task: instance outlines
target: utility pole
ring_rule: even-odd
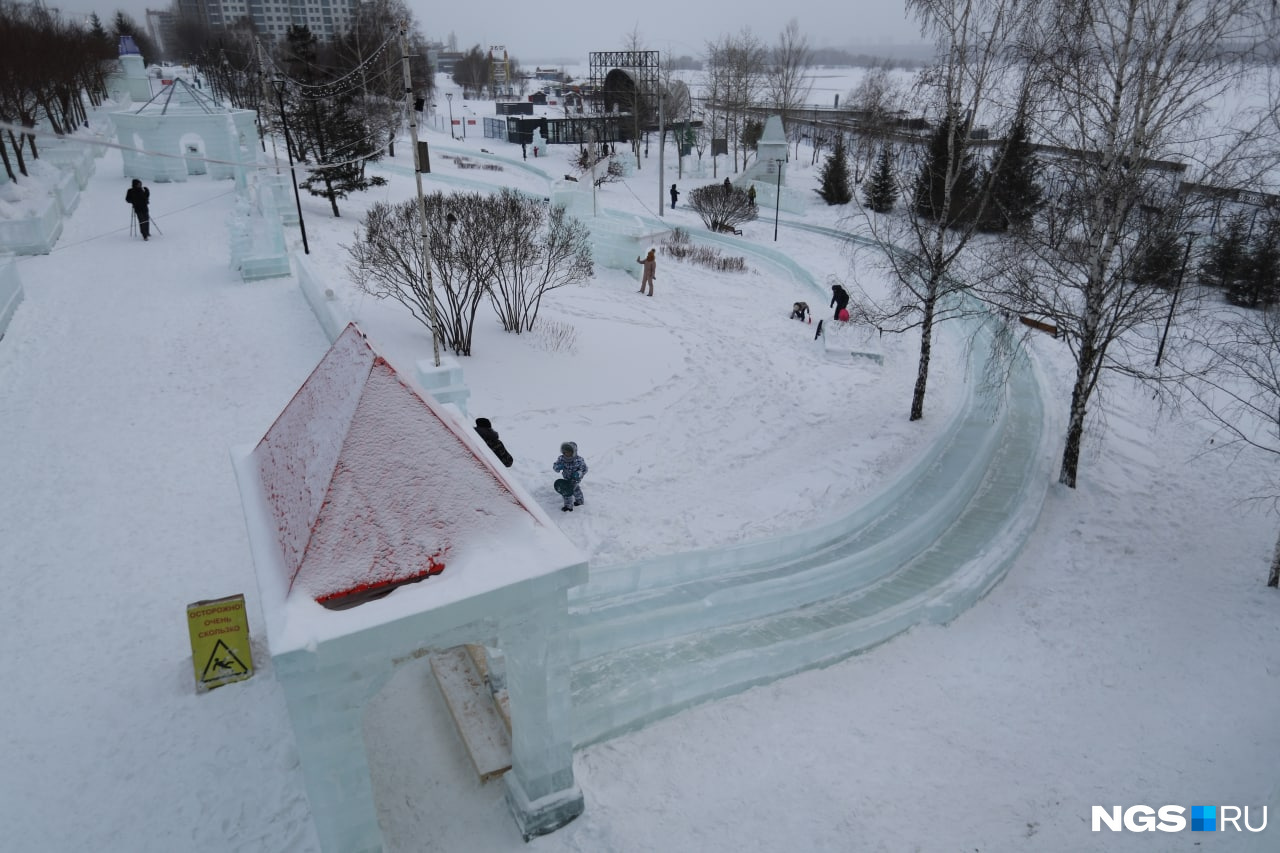
[[[305,228],[305,223],[300,204],[300,196],[297,181],[291,142],[284,105],[283,94],[286,84],[286,80],[282,77],[275,80],[275,85],[289,162],[289,169],[292,181],[295,198],[295,202],[299,218],[299,222],[304,249],[304,253],[309,255],[309,246]]]
[[[407,24],[402,22],[400,30],[400,45],[402,56],[402,69],[414,162],[414,169],[417,197],[417,209],[421,234],[429,314],[431,324],[434,366],[439,367],[441,363],[440,359],[437,310],[431,270],[430,242],[424,202],[416,114],[412,102],[413,94],[411,78],[407,34]]]
[[[1161,363],[1167,336],[1183,284],[1186,269],[1196,232],[1186,231],[1187,241],[1175,288],[1171,300],[1168,312],[1160,339],[1154,367],[1159,367]]]
[[[664,141],[665,137],[664,106],[663,93],[659,82],[658,99],[658,127],[659,147],[657,184],[658,194],[658,207],[659,217],[664,216],[664,183],[665,179],[664,162]]]

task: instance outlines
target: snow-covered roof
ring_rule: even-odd
[[[403,381],[391,365],[374,350],[354,324],[347,327],[252,452],[252,464],[260,477],[289,592],[299,592],[330,607],[352,606],[431,575],[450,571],[459,552],[493,540],[514,536],[532,542],[542,521],[515,495],[498,472],[459,434],[463,427],[432,400]],[[483,560],[468,559],[468,571],[484,571]]]

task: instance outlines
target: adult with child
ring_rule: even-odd
[[[637,258],[637,263],[641,264],[643,268],[642,280],[640,288],[638,292],[644,293],[647,285],[648,289],[648,296],[653,297],[653,282],[656,277],[656,249],[650,248],[647,254],[643,257]]]
[[[148,242],[150,233],[149,200],[149,189],[144,187],[141,180],[134,178],[124,200],[133,207],[133,212],[137,219],[142,239]]]
[[[841,285],[837,284],[831,286],[832,294],[832,298],[829,306],[834,306],[833,320],[848,320],[849,315],[846,309],[850,299],[849,295]],[[845,316],[841,318],[841,312],[844,312]]]

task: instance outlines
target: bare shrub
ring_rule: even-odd
[[[664,239],[661,249],[663,254],[672,258],[719,271],[738,272],[746,272],[745,258],[741,256],[735,257],[724,257],[718,248],[693,244],[689,232],[682,228],[676,228]]]
[[[713,231],[733,231],[738,224],[757,219],[758,213],[757,206],[752,202],[748,193],[736,187],[715,184],[695,188],[689,195],[688,207],[699,215],[708,228]]]
[[[545,320],[541,323],[537,324],[530,333],[536,346],[543,351],[554,353],[561,352],[571,355],[576,354],[576,329],[570,324],[565,322]]]

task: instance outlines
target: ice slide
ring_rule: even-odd
[[[589,584],[571,591],[569,644],[576,746],[610,738],[686,708],[864,651],[918,624],[948,622],[976,602],[1002,578],[1037,521],[1051,478],[1052,450],[1047,446],[1044,403],[1034,365],[1023,355],[1014,362],[1001,389],[982,389],[971,379],[964,400],[941,437],[907,474],[846,516],[826,525],[747,544],[592,570]],[[825,301],[825,287],[784,253],[736,238],[708,233],[698,235],[779,268]],[[954,320],[972,334],[968,375],[981,378],[997,337],[1009,333],[996,318]],[[833,229],[783,220],[780,224],[845,240],[856,239]],[[471,188],[469,180],[456,178],[446,183]],[[668,223],[650,218],[655,232]],[[636,217],[602,210],[602,216]]]
[[[571,591],[570,644],[576,746],[607,739],[688,707],[813,667],[826,665],[870,648],[919,623],[946,623],[977,601],[1001,579],[1037,521],[1050,480],[1051,451],[1046,445],[1044,403],[1033,363],[1019,355],[1001,389],[982,389],[977,381],[969,382],[964,400],[937,444],[901,479],[845,517],[823,526],[753,543],[592,570],[589,584]],[[961,321],[973,335],[968,375],[981,378],[997,336],[1008,332],[993,318]],[[779,253],[735,239],[733,249],[791,267],[793,275],[822,290],[803,270]],[[792,225],[846,239],[848,235],[814,226]]]

